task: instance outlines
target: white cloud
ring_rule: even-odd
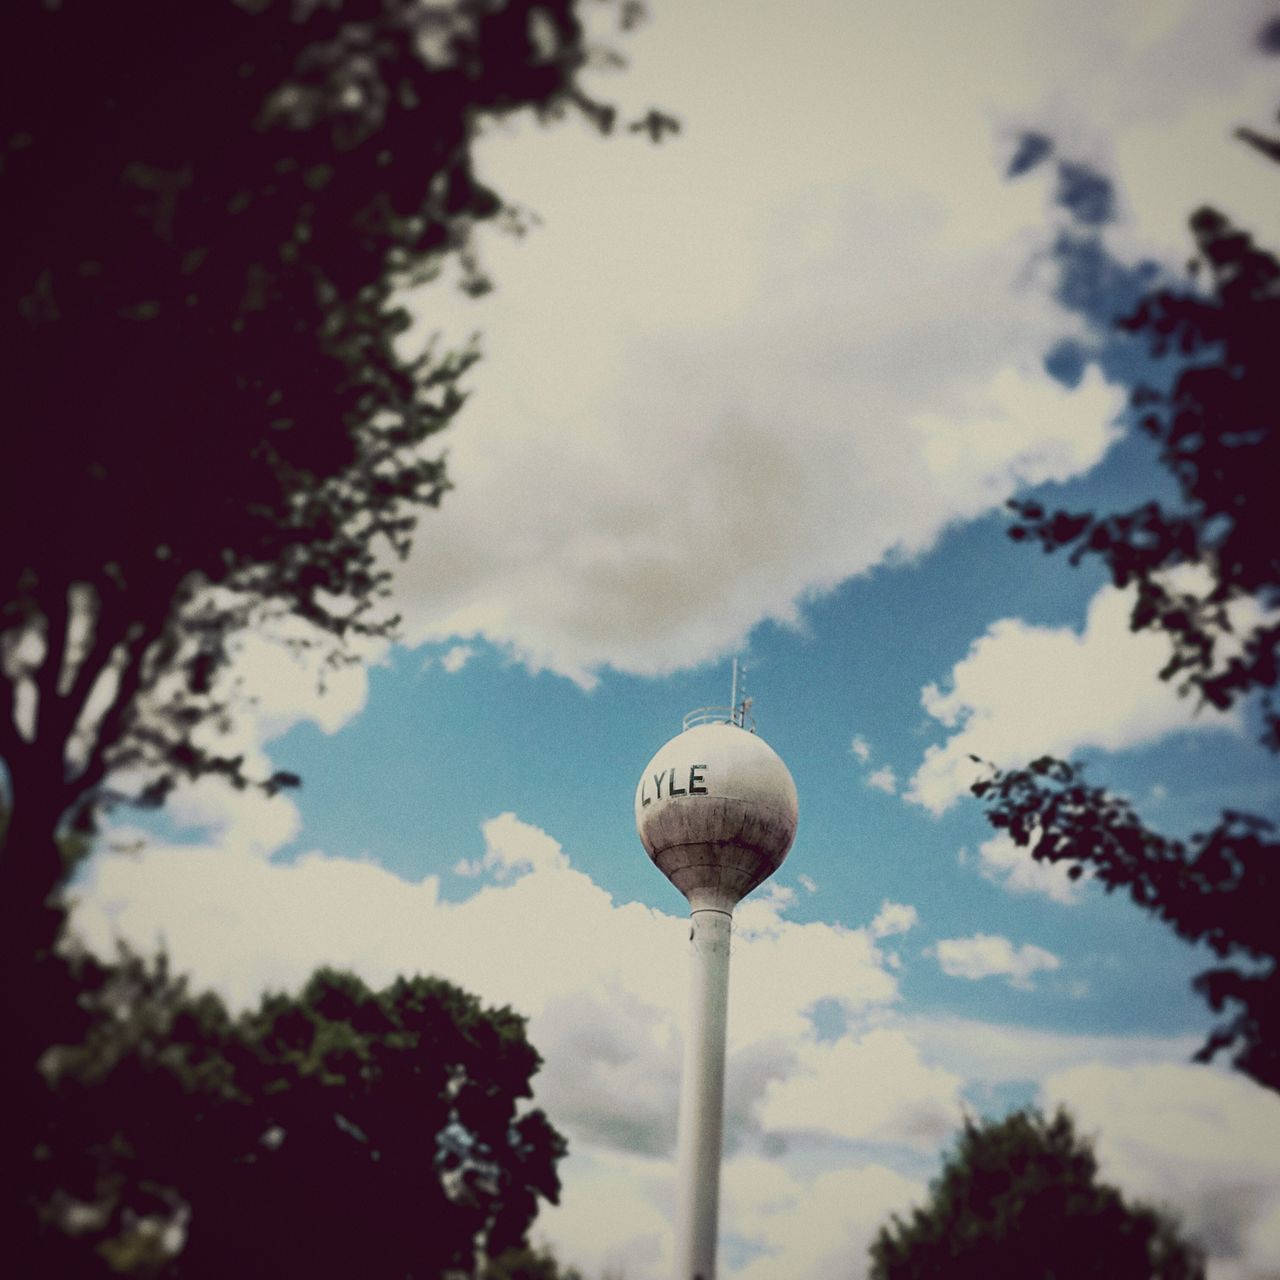
[[[809,1011],[819,1000],[829,1000],[849,1014],[891,1003],[897,998],[896,981],[885,971],[874,943],[866,931],[818,921],[801,924],[783,919],[749,933],[750,918],[741,919],[751,900],[735,911],[735,946],[733,958],[733,990],[744,994],[735,1003],[729,1030],[730,1049],[763,1041],[793,1043],[811,1033]]]
[[[1113,751],[1154,742],[1174,731],[1193,728],[1239,729],[1239,714],[1197,709],[1194,699],[1179,697],[1174,686],[1157,678],[1168,655],[1168,642],[1161,634],[1129,631],[1132,593],[1107,586],[1090,601],[1083,630],[1035,626],[1011,617],[994,622],[952,669],[947,691],[932,683],[922,690],[922,703],[929,715],[953,732],[943,744],[929,747],[905,795],[935,813],[944,812],[983,771],[970,757],[975,755],[1000,767],[1015,767],[1045,753],[1067,758],[1084,746]]]
[[[895,1170],[873,1163],[821,1173],[808,1179],[789,1176],[775,1164],[755,1159],[728,1163],[724,1175],[725,1235],[736,1243],[754,1246],[760,1254],[740,1268],[726,1269],[732,1280],[777,1280],[782,1277],[810,1280],[833,1276],[862,1276],[871,1240],[892,1212],[902,1212],[924,1199],[925,1187]]]
[[[560,844],[545,832],[520,821],[514,813],[507,812],[482,824],[486,847],[482,857],[472,861],[460,861],[454,868],[455,874],[476,876],[492,870],[498,880],[508,879],[515,872],[566,870],[569,864]]]
[[[1036,972],[1057,970],[1061,965],[1059,958],[1046,950],[1029,943],[1016,948],[1006,937],[980,933],[967,938],[939,940],[934,949],[940,967],[948,976],[977,980],[995,976],[1005,976],[1012,987],[1028,990],[1033,987],[1032,977]]]
[[[1275,1098],[1214,1072],[1179,1075],[1196,1038],[1089,1037],[903,1014],[875,941],[915,926],[912,907],[886,902],[866,931],[788,920],[793,891],[777,886],[744,904],[735,929],[723,1215],[727,1278],[819,1280],[841,1266],[857,1276],[867,1243],[888,1214],[922,1198],[919,1168],[955,1131],[962,1096],[978,1087],[1046,1080],[1044,1097],[1076,1106],[1086,1132],[1101,1124],[1105,1171],[1128,1189],[1184,1204],[1221,1244],[1213,1280],[1245,1280],[1224,1268],[1231,1248],[1240,1264],[1272,1265],[1277,1245],[1272,1177]],[[462,902],[441,901],[435,876],[407,881],[371,863],[309,854],[289,864],[272,863],[245,847],[152,848],[132,857],[97,854],[80,886],[74,926],[98,948],[110,950],[117,931],[144,948],[164,939],[175,964],[243,1005],[267,986],[294,988],[321,962],[353,968],[376,985],[401,972],[432,972],[530,1016],[530,1036],[545,1058],[535,1098],[571,1138],[563,1205],[542,1213],[537,1229],[565,1259],[596,1275],[623,1268],[630,1280],[659,1280],[670,1273],[675,1109],[686,993],[688,920],[611,898],[573,866],[554,837],[507,814],[485,824],[484,876]],[[1016,978],[1039,970],[1036,950],[1005,945],[987,969]],[[819,1001],[839,1005],[851,1029],[820,1042],[811,1015]],[[1232,1219],[1232,1187],[1242,1188]]]
[[[239,632],[228,643],[228,663],[219,671],[212,694],[213,703],[226,707],[229,713],[209,718],[197,726],[192,736],[197,745],[224,757],[242,757],[246,777],[263,781],[276,771],[266,746],[300,723],[311,723],[329,736],[339,731],[364,709],[368,694],[368,668],[383,660],[388,646],[384,641],[356,639],[350,643],[350,661],[331,662],[333,640],[297,618],[276,618],[266,626]],[[298,808],[287,792],[270,796],[258,788],[234,789],[214,774],[191,781],[180,778],[166,802],[166,812],[181,830],[202,830],[211,843],[265,857],[293,839],[302,828]],[[114,780],[126,792],[143,780],[139,777],[119,776]],[[169,696],[163,685],[156,696]]]
[[[333,643],[300,621],[283,619],[272,622],[270,630],[246,631],[230,641],[231,661],[221,678],[218,694],[234,694],[243,710],[236,722],[241,737],[219,738],[221,745],[259,745],[280,736],[299,722],[310,721],[328,735],[337,732],[364,708],[368,691],[367,665],[380,661],[387,647],[383,642],[357,644],[358,661],[335,666],[325,658]]]
[[[871,754],[870,745],[865,738],[860,735],[855,735],[850,744],[850,750],[859,762],[865,764],[869,762]]]
[[[1261,0],[1195,6],[1175,0],[1138,6],[1022,0],[934,8],[923,22],[912,6],[828,2],[797,23],[787,6],[729,4],[664,5],[628,45],[629,71],[600,89],[638,105],[661,100],[685,120],[683,136],[659,149],[602,142],[579,129],[492,128],[479,153],[484,176],[540,213],[543,224],[519,242],[491,238],[486,250],[500,288],[476,304],[430,291],[414,301],[423,331],[484,332],[487,358],[450,448],[456,487],[396,582],[412,643],[483,636],[527,662],[590,684],[603,665],[640,673],[666,673],[730,651],[762,618],[795,621],[804,599],[895,556],[926,550],[946,525],[998,507],[1017,486],[1085,472],[1106,450],[1123,396],[1092,373],[1070,392],[1042,374],[1044,352],[1082,326],[1052,301],[1053,165],[1013,183],[1001,175],[1018,133],[1038,127],[1060,138],[1062,153],[1098,166],[1120,182],[1122,222],[1107,233],[1125,257],[1155,253],[1177,269],[1187,254],[1186,213],[1210,196],[1255,222],[1272,216],[1272,177],[1265,163],[1229,139],[1234,125],[1271,119],[1274,75],[1249,44],[1266,11]],[[717,49],[713,76],[702,51]]]
[[[859,1275],[874,1233],[893,1211],[901,1212],[924,1199],[925,1187],[880,1163],[799,1176],[787,1171],[779,1161],[745,1154],[725,1161],[722,1177],[719,1272],[729,1280],[775,1280],[779,1276],[813,1280],[834,1274]],[[592,1151],[567,1162],[561,1206],[542,1210],[534,1234],[589,1276],[623,1275],[629,1280],[659,1280],[671,1274],[674,1182],[669,1164],[611,1152]],[[732,1266],[733,1255],[746,1256],[748,1261]]]
[[[892,766],[885,765],[871,773],[866,779],[866,785],[890,795],[896,794],[898,783],[898,779]]]
[[[445,671],[450,674],[455,674],[462,670],[463,668],[474,655],[476,651],[473,646],[462,644],[451,646],[441,657],[440,662]]]
[[[684,668],[734,647],[760,619],[795,620],[805,598],[893,557],[926,550],[948,524],[997,508],[1018,486],[1087,471],[1107,449],[1123,395],[1092,372],[1072,391],[1042,373],[1044,352],[1081,325],[1053,301],[1046,262],[1055,233],[1049,176],[1006,182],[1001,171],[1013,133],[1050,122],[1064,101],[1086,117],[1062,122],[1078,152],[1119,129],[1185,121],[1177,108],[1199,94],[1220,126],[1215,150],[1229,151],[1228,130],[1271,94],[1248,70],[1241,17],[1216,19],[1241,41],[1233,59],[1218,42],[1210,70],[1166,80],[1171,57],[1195,59],[1204,21],[1186,15],[1161,36],[1092,7],[1066,17],[1046,0],[1025,0],[934,12],[925,25],[903,7],[830,3],[799,24],[784,7],[667,6],[631,46],[632,71],[606,89],[671,103],[688,127],[661,150],[604,143],[573,130],[494,129],[481,154],[485,176],[540,211],[544,225],[518,243],[494,240],[487,248],[499,289],[479,303],[454,303],[434,291],[415,301],[423,329],[484,330],[487,359],[449,449],[456,486],[396,584],[413,643],[483,636],[529,663],[590,683],[603,665],[646,674]],[[718,48],[714,77],[692,50]],[[1108,31],[1107,58],[1096,57],[1095,30]],[[1160,108],[1134,103],[1137,83]],[[1179,230],[1170,257],[1186,255]]]
[[[1045,1079],[1042,1097],[1048,1105],[1066,1104],[1077,1117],[1079,1130],[1095,1137],[1101,1176],[1117,1183],[1132,1195],[1171,1206],[1181,1215],[1186,1231],[1200,1239],[1210,1256],[1212,1280],[1270,1276],[1280,1273],[1280,1097],[1239,1075],[1204,1067],[1168,1064],[1122,1069],[1097,1064],[1076,1066]]]
[[[296,804],[287,794],[268,795],[257,789],[234,790],[217,777],[206,777],[193,782],[182,782],[167,801],[166,812],[180,829],[202,829],[209,839],[229,849],[246,851],[266,856],[293,839],[301,830],[301,817]]]
[[[432,972],[531,1016],[532,1037],[548,1059],[538,1091],[571,1134],[588,1134],[598,1144],[649,1153],[667,1150],[672,1139],[687,981],[687,920],[632,903],[620,904],[574,868],[555,838],[507,813],[483,824],[486,851],[472,868],[485,876],[471,896],[457,903],[441,901],[437,876],[407,882],[373,863],[309,853],[288,864],[271,863],[241,847],[150,848],[130,857],[102,853],[87,867],[74,926],[96,948],[110,955],[118,935],[146,950],[164,944],[175,966],[220,991],[235,1006],[253,1002],[265,987],[296,988],[318,964],[350,967],[378,986],[401,972]],[[820,922],[796,923],[783,916],[794,891],[776,885],[740,906],[735,925],[728,1115],[730,1143],[758,1127],[755,1113],[767,1082],[794,1069],[794,1043],[812,1035],[811,1008],[824,1000],[852,1015],[896,1000],[897,988],[868,932]]]
[[[1068,154],[1079,155],[1120,178],[1123,196],[1122,217],[1115,245],[1133,259],[1154,254],[1177,268],[1188,246],[1186,220],[1191,210],[1209,201],[1252,226],[1267,225],[1274,216],[1273,178],[1246,148],[1229,140],[1234,127],[1245,122],[1264,127],[1275,114],[1274,67],[1254,49],[1255,35],[1274,12],[1263,0],[1233,0],[1213,7],[1177,0],[1134,6],[1111,6],[1103,0],[1090,0],[1069,10],[1045,4],[1038,16],[1039,37],[1027,73],[1043,84],[1038,103],[1023,120],[1056,136]]]
[[[877,939],[905,933],[916,926],[920,920],[915,906],[885,900],[870,927],[870,934]]]
[[[804,1043],[797,1048],[797,1070],[769,1084],[760,1111],[761,1122],[768,1131],[887,1144],[933,1152],[955,1132],[961,1121],[960,1091],[964,1081],[945,1069],[924,1065],[913,1042],[901,1030],[875,1029],[857,1038],[845,1037],[831,1043]]]
[[[980,868],[984,877],[1016,894],[1040,894],[1064,905],[1077,905],[1087,875],[1072,880],[1066,864],[1033,859],[1029,846],[1019,846],[1008,834],[1000,833],[979,845]]]
[[[893,1025],[900,1025],[920,1048],[923,1060],[941,1065],[971,1081],[994,1085],[1032,1081],[1085,1064],[1100,1064],[1121,1072],[1140,1066],[1186,1063],[1202,1041],[1199,1036],[1083,1035],[998,1024],[973,1019],[917,1016],[903,1018]]]
[[[674,1264],[671,1218],[674,1190],[670,1161],[649,1159],[621,1152],[590,1149],[577,1151],[563,1164],[561,1204],[542,1209],[534,1228],[534,1237],[551,1245],[562,1262],[592,1277],[620,1276],[630,1280],[655,1280],[670,1275]]]

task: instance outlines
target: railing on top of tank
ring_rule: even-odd
[[[682,731],[698,725],[716,723],[727,723],[736,725],[754,733],[755,729],[755,720],[748,712],[746,703],[737,707],[717,706],[710,706],[699,708],[686,714],[683,718]]]

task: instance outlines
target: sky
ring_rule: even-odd
[[[741,658],[759,732],[789,765],[800,794],[800,831],[786,863],[735,913],[721,1229],[722,1280],[863,1277],[868,1242],[890,1213],[920,1203],[963,1116],[1066,1103],[1096,1144],[1103,1175],[1130,1195],[1170,1207],[1209,1251],[1211,1280],[1280,1277],[1280,1098],[1225,1068],[1189,1062],[1212,1020],[1188,983],[1210,961],[1125,900],[1036,863],[989,828],[969,793],[975,756],[1009,767],[1046,752],[1081,759],[1159,829],[1182,836],[1213,824],[1223,806],[1277,815],[1280,796],[1251,708],[1209,714],[1158,681],[1163,642],[1128,632],[1129,599],[1098,572],[1011,543],[1005,502],[1016,494],[1083,508],[1117,508],[1168,491],[1148,446],[1130,432],[1126,404],[1135,379],[1161,377],[1108,323],[1149,282],[1184,268],[1187,214],[1208,200],[1276,245],[1276,172],[1230,132],[1273,122],[1280,84],[1261,35],[1275,10],[1253,0],[971,0],[967,4],[653,0],[647,21],[614,42],[630,65],[592,73],[592,88],[636,116],[655,103],[682,120],[678,138],[599,137],[577,122],[490,125],[478,146],[480,172],[531,215],[523,237],[486,231],[478,246],[497,288],[476,299],[438,282],[409,296],[415,343],[480,341],[469,402],[443,442],[455,488],[427,517],[393,584],[402,637],[325,672],[286,627],[243,637],[232,674],[243,706],[229,745],[305,778],[302,790],[269,800],[204,782],[181,789],[156,823],[119,813],[81,879],[74,925],[96,947],[165,945],[174,963],[239,1007],[333,963],[381,984],[400,972],[433,972],[523,1013],[544,1060],[535,1098],[570,1140],[561,1204],[542,1213],[534,1233],[588,1274],[657,1280],[670,1270],[675,1127],[688,960],[684,902],[642,852],[631,800],[642,767],[694,707],[729,702],[731,658]]]

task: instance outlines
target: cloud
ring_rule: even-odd
[[[797,1176],[775,1160],[745,1154],[725,1161],[722,1177],[719,1272],[729,1280],[775,1280],[779,1276],[810,1280],[835,1274],[859,1275],[873,1236],[892,1211],[902,1212],[925,1197],[923,1184],[879,1163]],[[675,1192],[671,1165],[620,1154],[593,1151],[567,1161],[561,1206],[542,1210],[534,1234],[589,1276],[625,1275],[628,1280],[658,1280],[671,1274],[673,1255],[671,1226]]]
[[[1180,270],[1189,211],[1211,197],[1255,225],[1272,217],[1273,186],[1266,164],[1228,139],[1235,124],[1271,118],[1274,75],[1249,46],[1263,14],[1254,0],[1212,6],[1023,0],[936,10],[924,30],[911,8],[864,3],[825,3],[801,24],[783,6],[669,5],[629,43],[629,74],[601,85],[603,95],[671,103],[687,127],[662,149],[602,143],[584,131],[491,128],[478,150],[484,177],[539,212],[541,224],[523,239],[488,237],[484,250],[500,288],[476,303],[430,290],[411,300],[421,334],[485,332],[486,360],[449,449],[456,486],[395,583],[411,644],[482,636],[524,661],[590,685],[604,666],[641,674],[669,673],[732,650],[762,619],[795,622],[806,599],[891,558],[923,552],[949,524],[995,509],[1018,487],[1087,472],[1107,450],[1124,396],[1088,367],[1070,389],[1044,374],[1044,357],[1088,328],[1055,297],[1054,246],[1072,205],[1125,264],[1154,256]],[[1054,144],[1059,163],[1028,168],[1027,138]],[[717,49],[714,76],[696,51]]]
[[[895,903],[885,900],[870,927],[870,932],[873,937],[878,939],[901,934],[907,932],[918,924],[919,918],[916,908],[908,904]]]
[[[871,773],[866,779],[866,785],[890,795],[896,794],[898,783],[898,779],[892,766],[885,765]]]
[[[180,830],[200,829],[211,840],[226,848],[267,856],[293,839],[301,831],[302,821],[297,805],[287,794],[268,795],[258,790],[234,790],[218,777],[206,777],[193,782],[179,783],[167,803],[166,812]]]
[[[514,813],[508,812],[481,824],[486,847],[482,857],[471,862],[461,861],[453,867],[456,874],[474,877],[490,870],[501,881],[515,873],[529,871],[551,871],[567,869],[569,864],[560,844],[545,832],[520,821]]]
[[[534,1238],[550,1244],[564,1264],[572,1265],[589,1277],[625,1276],[629,1280],[656,1280],[671,1274],[674,1262],[671,1222],[674,1197],[674,1179],[669,1161],[648,1159],[616,1151],[575,1149],[573,1155],[561,1165],[563,1188],[559,1205],[542,1208],[535,1223]]]
[[[328,735],[335,734],[363,711],[368,697],[368,668],[384,660],[387,642],[357,638],[349,642],[351,661],[331,662],[332,639],[298,618],[276,618],[263,628],[240,631],[228,643],[228,663],[219,671],[212,695],[213,703],[227,707],[229,714],[212,717],[197,726],[192,736],[198,745],[224,757],[242,757],[246,776],[264,780],[276,772],[266,747],[298,724],[311,723]],[[235,790],[213,774],[193,781],[179,778],[166,803],[166,813],[180,831],[201,831],[212,844],[264,857],[291,841],[302,829],[298,807],[286,792],[270,796],[256,789]],[[126,792],[138,779],[121,776],[115,780]]]
[[[440,658],[441,665],[448,674],[455,674],[462,670],[476,652],[473,646],[462,644],[451,646]]]
[[[1093,1064],[1073,1067],[1045,1079],[1042,1094],[1047,1105],[1066,1104],[1077,1117],[1080,1131],[1094,1135],[1102,1176],[1119,1184],[1130,1194],[1173,1207],[1180,1215],[1186,1231],[1200,1240],[1209,1254],[1213,1278],[1270,1276],[1280,1272],[1280,1098],[1238,1075],[1206,1067],[1168,1064],[1127,1068]]]
[[[368,666],[381,661],[387,649],[385,642],[353,640],[351,645],[356,661],[335,664],[326,657],[332,650],[332,639],[296,618],[272,620],[269,628],[242,631],[229,642],[230,661],[219,677],[215,697],[233,702],[236,713],[229,726],[210,725],[204,730],[220,750],[260,753],[262,745],[277,738],[302,721],[313,723],[326,734],[334,734],[364,709],[368,694]]]
[[[961,1121],[960,1091],[964,1081],[949,1071],[923,1064],[916,1047],[901,1030],[875,1029],[857,1038],[845,1037],[831,1043],[804,1043],[797,1048],[797,1069],[768,1085],[760,1111],[761,1122],[768,1131],[910,1147],[932,1153],[955,1132]]]
[[[1212,1235],[1223,1261],[1271,1263],[1277,1245],[1270,1169],[1274,1098],[1237,1080],[1179,1065],[1199,1043],[1195,1037],[1082,1036],[905,1013],[876,941],[915,927],[913,908],[886,901],[866,930],[788,919],[793,891],[776,885],[744,903],[735,926],[722,1230],[726,1278],[818,1280],[840,1266],[855,1273],[877,1226],[924,1195],[920,1174],[956,1130],[962,1099],[983,1088],[1046,1081],[1044,1098],[1071,1102],[1088,1131],[1101,1124],[1107,1172],[1128,1189],[1183,1204]],[[484,823],[485,853],[468,898],[444,901],[435,875],[405,880],[370,862],[312,854],[277,864],[240,845],[153,847],[128,856],[97,853],[78,884],[74,928],[103,952],[122,934],[143,948],[165,941],[175,966],[244,1005],[266,987],[296,988],[318,963],[352,968],[377,985],[402,972],[432,972],[530,1017],[530,1036],[544,1057],[535,1100],[571,1138],[562,1205],[540,1215],[537,1230],[567,1260],[595,1275],[624,1267],[630,1280],[657,1280],[670,1273],[675,1121],[687,979],[688,920],[613,899],[581,873],[551,834],[506,814]],[[1043,953],[999,940],[990,970],[1013,977],[1038,971]],[[845,1027],[835,1038],[819,1038],[812,1013],[821,1003],[840,1009]]]
[[[898,787],[898,778],[892,766],[887,764],[877,768],[865,776],[864,781],[867,786],[890,795],[896,794]],[[852,739],[850,751],[861,765],[868,766],[872,755],[870,744],[859,734]]]
[[[728,1164],[724,1174],[725,1235],[733,1244],[753,1246],[759,1254],[740,1268],[728,1270],[732,1280],[775,1280],[783,1276],[809,1280],[838,1275],[863,1276],[870,1242],[892,1212],[903,1212],[924,1198],[925,1188],[918,1182],[878,1163],[820,1173],[807,1179],[789,1176],[774,1164],[761,1160],[745,1160]]]
[[[985,878],[1016,894],[1040,894],[1064,905],[1078,904],[1087,875],[1072,880],[1065,864],[1034,860],[1029,847],[1017,845],[1007,834],[1000,833],[982,843],[978,851],[981,872]]]
[[[1239,730],[1240,715],[1207,708],[1198,713],[1195,700],[1179,697],[1174,686],[1157,678],[1168,655],[1168,642],[1161,634],[1129,631],[1133,593],[1107,586],[1092,597],[1083,629],[1034,626],[1014,617],[995,621],[952,669],[946,691],[932,683],[922,690],[921,702],[928,714],[952,732],[943,744],[929,747],[906,792],[907,798],[939,814],[951,806],[983,771],[970,757],[975,755],[1001,768],[1018,766],[1043,753],[1067,758],[1084,746],[1114,751],[1155,742],[1172,732],[1194,728]]]
[[[1076,87],[1040,49],[1047,4],[1029,2],[934,14],[925,43],[908,13],[889,6],[831,5],[806,24],[765,5],[744,13],[712,4],[669,8],[635,42],[628,82],[607,87],[673,102],[688,126],[678,142],[655,151],[607,144],[573,131],[492,130],[480,151],[484,176],[538,210],[543,224],[519,242],[491,238],[485,248],[500,288],[479,302],[453,302],[436,289],[413,300],[421,333],[484,331],[487,356],[449,449],[456,486],[395,583],[411,644],[482,636],[529,664],[590,684],[604,666],[650,675],[687,667],[731,649],[762,619],[795,622],[805,599],[887,559],[924,552],[949,524],[995,509],[1019,486],[1086,472],[1108,449],[1125,395],[1089,368],[1071,389],[1044,373],[1043,356],[1063,339],[1084,334],[1083,322],[1053,299],[1054,189],[1035,172],[1008,183],[997,153],[1007,130]],[[1121,25],[1114,33],[1124,65],[1090,76],[1104,105],[1142,68],[1149,36]],[[1057,22],[1063,47],[1092,44],[1085,22]],[[714,78],[688,50],[719,48]],[[1214,104],[1227,122],[1235,99]]]
[[[905,1016],[896,1021],[919,1047],[924,1061],[943,1066],[969,1081],[993,1086],[1041,1080],[1048,1075],[1086,1064],[1102,1065],[1121,1073],[1135,1067],[1186,1063],[1203,1041],[1199,1036],[1086,1035],[1046,1030],[954,1017]]]
[[[652,1155],[671,1150],[687,986],[687,920],[631,903],[618,903],[573,866],[555,838],[507,812],[484,823],[485,854],[465,869],[479,879],[473,894],[459,902],[442,901],[436,875],[409,882],[371,862],[308,853],[289,863],[272,863],[240,846],[151,847],[127,856],[103,852],[91,861],[78,887],[74,927],[96,950],[111,955],[118,936],[147,951],[163,944],[176,967],[222,993],[235,1006],[252,1003],[265,988],[294,989],[320,964],[353,969],[374,985],[386,984],[398,973],[429,972],[530,1016],[532,1037],[548,1061],[537,1088],[566,1130],[602,1146]],[[795,893],[775,884],[740,906],[735,923],[733,987],[736,996],[729,1031],[728,1141],[731,1146],[759,1130],[758,1105],[768,1082],[795,1069],[794,1045],[814,1035],[810,1011],[823,1000],[848,1016],[895,1001],[898,989],[868,931],[820,922],[797,923],[784,916]]]
[[[1006,976],[1010,986],[1024,990],[1033,989],[1032,975],[1037,972],[1057,970],[1061,965],[1060,959],[1043,948],[1030,944],[1015,947],[1006,937],[987,934],[976,934],[968,938],[939,940],[933,951],[943,972],[950,976],[978,980],[994,976]]]

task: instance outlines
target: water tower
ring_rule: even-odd
[[[638,833],[653,862],[687,898],[691,912],[691,1003],[680,1098],[675,1280],[714,1280],[720,1167],[723,1141],[723,1103],[727,1004],[732,913],[737,903],[778,868],[791,846],[797,828],[798,804],[795,783],[781,758],[755,733],[748,702],[737,703],[737,668],[735,662],[733,707],[704,708],[685,716],[683,731],[660,748],[644,771],[636,791],[635,812]]]

